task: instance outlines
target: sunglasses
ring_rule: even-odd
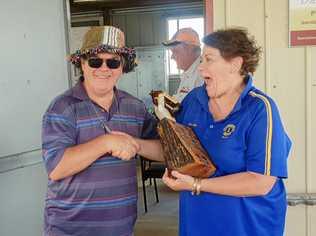
[[[103,64],[105,60],[106,66],[110,69],[116,69],[120,67],[121,63],[122,62],[118,59],[112,58],[108,59],[96,58],[89,58],[88,61],[88,65],[92,68],[100,68]]]

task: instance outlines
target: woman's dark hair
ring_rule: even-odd
[[[253,74],[255,71],[259,61],[261,52],[261,47],[257,46],[254,37],[250,36],[247,30],[242,28],[230,28],[228,29],[218,30],[204,37],[202,41],[208,46],[218,49],[220,52],[222,57],[228,60],[239,56],[243,58],[243,62],[240,73],[241,75],[245,76],[249,73]]]

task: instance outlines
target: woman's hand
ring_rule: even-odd
[[[191,176],[182,174],[176,171],[172,171],[171,173],[172,177],[169,176],[168,171],[167,169],[166,169],[162,179],[165,184],[172,189],[176,191],[186,190],[190,191],[194,190],[193,189],[194,178]]]

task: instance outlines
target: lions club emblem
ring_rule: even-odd
[[[223,137],[228,137],[234,132],[236,127],[235,126],[234,124],[228,124],[223,130]]]

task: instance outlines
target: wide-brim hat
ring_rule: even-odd
[[[80,67],[82,57],[85,59],[91,55],[95,55],[104,52],[116,54],[124,58],[123,72],[127,73],[133,70],[137,66],[136,61],[136,53],[135,49],[131,48],[125,46],[125,37],[123,32],[119,29],[115,27],[111,26],[96,26],[91,28],[85,35],[83,41],[81,49],[79,49],[74,53],[70,55],[70,60],[75,66]]]
[[[180,29],[175,33],[171,39],[161,43],[167,47],[174,47],[182,43],[188,44],[189,45],[193,45],[199,47],[201,46],[198,33],[191,28],[187,27],[189,28],[184,28]]]

